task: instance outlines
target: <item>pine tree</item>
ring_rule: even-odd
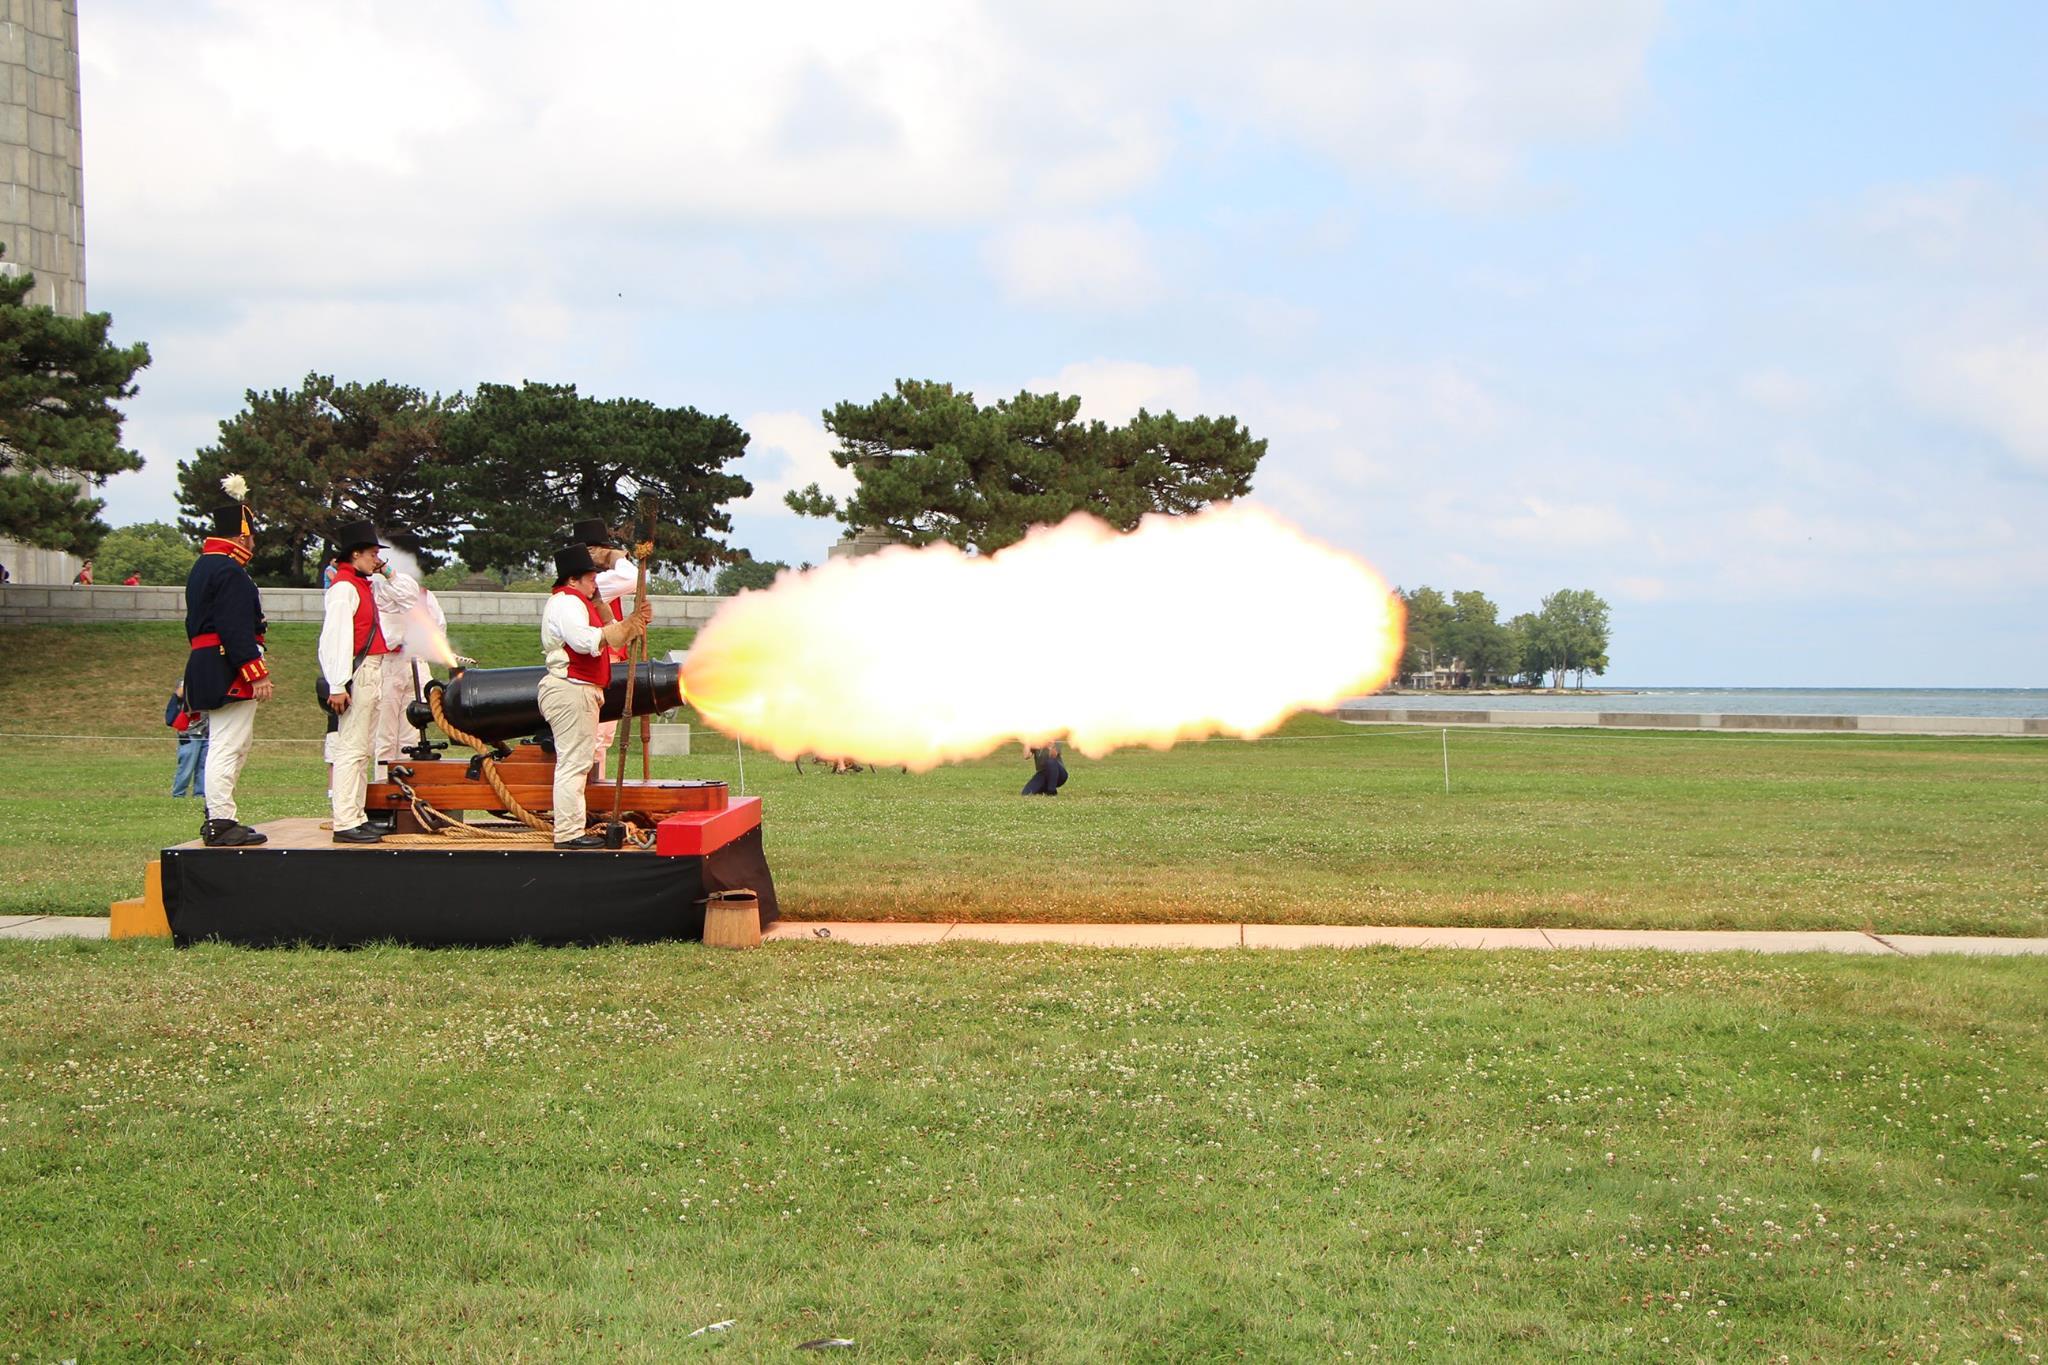
[[[835,517],[852,527],[876,528],[909,545],[943,541],[986,553],[1016,542],[1033,526],[1056,523],[1075,511],[1086,510],[1122,529],[1131,529],[1148,512],[1181,513],[1246,494],[1265,446],[1229,416],[1184,418],[1141,411],[1125,426],[1079,420],[1079,397],[1024,392],[986,407],[949,384],[904,380],[891,393],[867,404],[842,403],[824,414],[825,425],[841,442],[833,460],[854,472],[859,486],[842,505],[813,485],[785,497],[790,508],[806,515]]]
[[[71,317],[25,302],[36,281],[31,273],[0,276],[0,536],[33,546],[90,556],[109,528],[98,516],[105,503],[87,490],[103,486],[109,476],[142,468],[142,457],[120,445],[123,416],[115,403],[135,395],[134,376],[150,359],[146,344],[119,347],[107,340],[112,318],[103,312]]]

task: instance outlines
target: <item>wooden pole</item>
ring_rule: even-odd
[[[647,600],[648,561],[653,551],[654,530],[658,514],[658,502],[651,496],[642,495],[638,503],[638,540],[634,547],[637,566],[635,597],[635,611]],[[608,847],[619,848],[624,844],[624,829],[621,818],[623,791],[627,762],[627,744],[617,744],[619,763],[615,781],[613,810],[606,835]],[[633,650],[628,648],[628,672],[621,719],[628,725],[632,723],[638,659]],[[646,654],[644,634],[641,641],[640,657]]]

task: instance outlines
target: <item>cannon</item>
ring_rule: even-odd
[[[407,705],[407,722],[422,733],[422,743],[406,751],[406,761],[392,765],[384,780],[368,783],[365,808],[374,815],[392,819],[395,830],[412,833],[423,828],[415,814],[421,804],[444,814],[507,809],[505,794],[534,815],[551,809],[555,756],[537,696],[544,668],[461,669],[445,682],[430,682],[426,696]],[[723,781],[655,780],[627,780],[621,791],[621,815],[627,822],[650,826],[677,812],[717,812],[729,805]],[[673,709],[684,701],[680,666],[669,661],[639,664],[630,714],[647,715]],[[437,692],[449,739],[477,740],[490,750],[466,759],[435,759],[434,751],[447,746],[424,741],[424,731],[435,724],[433,701]],[[600,711],[600,720],[619,720],[625,715],[627,664],[614,664]],[[593,812],[611,807],[614,786],[594,774],[586,782],[586,804]],[[488,762],[506,791],[500,793],[483,770]]]
[[[447,682],[429,683],[429,690],[440,690],[443,713],[451,724],[480,739],[500,743],[533,735],[547,727],[538,702],[538,687],[547,670],[538,666],[500,669],[467,669],[456,672]],[[680,665],[668,662],[639,663],[632,708],[633,716],[656,714],[678,708],[684,701]],[[619,662],[612,667],[600,713],[600,721],[618,721],[625,713],[627,665]],[[424,698],[408,704],[407,721],[414,729],[424,731],[433,723],[432,708]]]

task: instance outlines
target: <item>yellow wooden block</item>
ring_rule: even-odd
[[[171,937],[171,932],[162,898],[161,861],[151,861],[146,865],[143,897],[115,902],[110,906],[109,937],[115,939],[133,937]]]

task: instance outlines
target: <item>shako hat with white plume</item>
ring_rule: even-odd
[[[246,502],[248,490],[246,478],[239,474],[231,474],[221,480],[221,487],[233,501],[209,510],[209,534],[217,537],[230,538],[247,535],[253,537],[254,523],[252,510]]]

